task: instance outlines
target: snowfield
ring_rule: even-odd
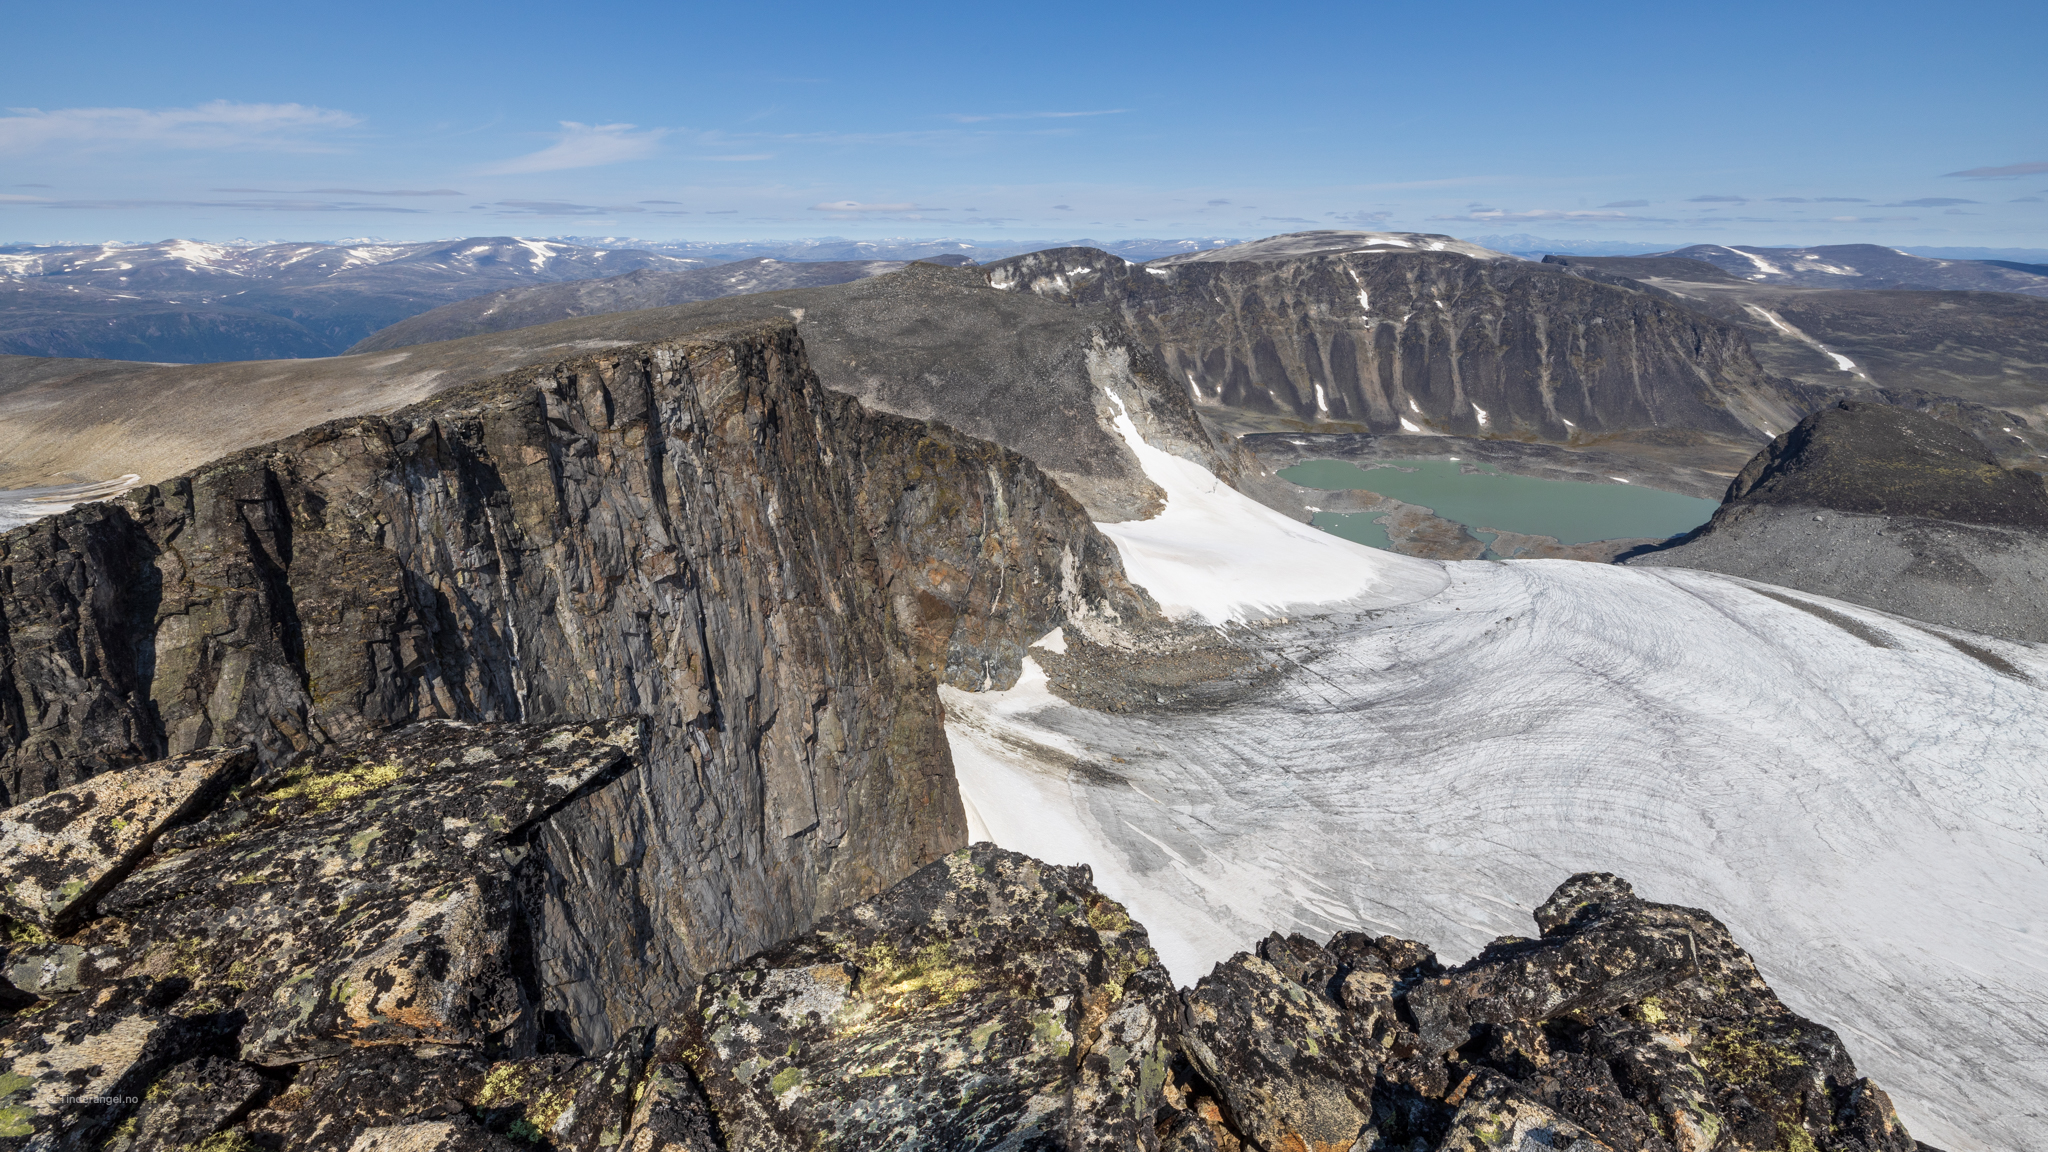
[[[1496,936],[1533,934],[1530,911],[1573,871],[1616,871],[1647,898],[1708,909],[1728,924],[1790,1007],[1840,1031],[1860,1067],[1890,1093],[1917,1138],[1953,1151],[2034,1147],[2048,1104],[2048,652],[1711,573],[1552,561],[1433,564],[1337,540],[1311,553],[1296,524],[1253,504],[1196,466],[1147,447],[1139,456],[1169,502],[1158,520],[1106,526],[1133,577],[1163,603],[1219,624],[1284,611],[1287,622],[1226,626],[1232,637],[1288,670],[1277,686],[1203,712],[1097,713],[1054,697],[1035,661],[1013,690],[975,694],[943,688],[951,747],[975,836],[1056,862],[1080,862],[1149,929],[1164,961],[1183,985],[1269,932],[1386,931],[1432,943],[1447,961],[1463,960]]]

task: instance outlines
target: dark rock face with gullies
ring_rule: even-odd
[[[1771,380],[1756,363],[1740,330],[1646,292],[1571,276],[1560,269],[1507,258],[1488,259],[1451,251],[1379,248],[1236,260],[1205,252],[1202,260],[1138,266],[1093,249],[1059,249],[993,262],[980,270],[994,283],[1055,298],[1114,306],[1141,341],[1194,388],[1201,403],[1253,414],[1381,433],[1415,430],[1566,442],[1625,433],[1707,437],[1753,443],[1808,410],[1799,392]]]
[[[1920,620],[2013,639],[2048,642],[2048,590],[2040,576],[2048,567],[2048,488],[2041,473],[2004,468],[1977,438],[1943,420],[1888,405],[1848,401],[1810,416],[1758,454],[1731,484],[1722,507],[1708,524],[1677,544],[1627,559],[1630,564],[1701,568],[1826,595]]]
[[[562,1034],[590,1051],[667,1011],[699,976],[888,885],[966,839],[934,684],[1010,685],[1027,644],[1062,622],[1085,632],[1156,618],[1080,506],[1026,459],[942,427],[874,413],[819,386],[786,324],[722,331],[560,363],[469,386],[392,416],[343,420],[217,462],[182,478],[0,535],[0,779],[13,803],[106,771],[213,744],[249,744],[266,766],[418,720],[555,722],[634,714],[650,719],[648,752],[618,783],[573,804],[534,838],[535,946]]]

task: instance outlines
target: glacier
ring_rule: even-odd
[[[1212,625],[1282,675],[1272,686],[1217,706],[1105,714],[1062,701],[1034,659],[1012,689],[975,693],[943,688],[949,739],[973,837],[1059,863],[1080,862],[1145,925],[1175,979],[1187,984],[1267,932],[1365,930],[1421,939],[1458,961],[1496,937],[1533,933],[1530,911],[1571,872],[1616,871],[1648,899],[1708,908],[1725,921],[1792,1009],[1835,1028],[1920,1139],[1956,1152],[2029,1146],[2048,1111],[2048,651],[1712,573],[1545,561],[1435,563],[1373,550],[1310,530],[1249,500],[1196,465],[1145,445],[1126,417],[1116,425],[1169,499],[1157,520],[1105,525],[1132,577],[1173,613]]]

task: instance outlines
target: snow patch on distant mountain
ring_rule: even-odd
[[[1483,260],[1516,260],[1520,258],[1444,235],[1333,230],[1321,230],[1288,234],[1202,251],[1164,257],[1152,263],[1163,265],[1202,262],[1275,261],[1328,254],[1381,251],[1414,251],[1447,252]]]

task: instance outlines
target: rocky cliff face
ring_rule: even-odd
[[[0,536],[0,781],[11,804],[111,770],[210,745],[245,744],[267,766],[417,720],[554,722],[636,714],[652,720],[647,753],[624,779],[560,812],[534,844],[535,941],[549,1017],[563,1044],[601,1049],[628,1025],[656,1018],[701,973],[802,928],[818,915],[874,892],[962,842],[965,831],[933,686],[1013,683],[1025,645],[1063,621],[1085,629],[1139,621],[1152,611],[1077,503],[1024,458],[942,427],[873,413],[820,387],[787,323],[651,344],[484,381],[391,416],[344,420],[218,461],[187,476]]]
[[[1425,431],[1570,442],[1621,434],[1754,442],[1789,426],[1805,409],[1800,395],[1765,376],[1739,330],[1648,293],[1574,277],[1554,268],[1484,253],[1362,241],[1304,251],[1213,252],[1138,266],[1092,249],[1058,249],[996,262],[983,270],[993,284],[1059,299],[1110,304],[1206,406],[1305,424],[1340,424],[1371,432]]]
[[[2008,468],[1980,441],[1952,423],[1891,405],[1852,401],[1813,414],[1758,453],[1729,486],[1724,503],[1707,525],[1671,547],[1646,551],[1626,561],[1636,565],[1702,568],[1833,597],[1924,621],[2017,640],[2048,641],[2048,594],[2038,576],[2048,562],[2048,490],[2040,473]],[[1816,613],[1839,615],[1815,604]]]

